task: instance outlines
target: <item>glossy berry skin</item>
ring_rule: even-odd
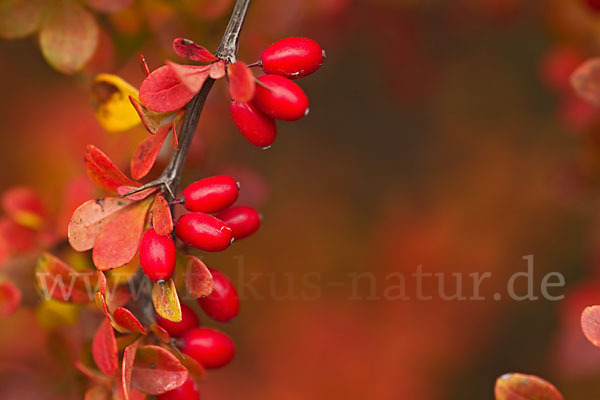
[[[177,388],[157,396],[157,400],[200,400],[200,395],[192,378],[190,376],[184,384]]]
[[[200,250],[212,252],[225,250],[232,243],[232,230],[226,226],[224,222],[211,215],[199,212],[190,212],[180,217],[177,222],[175,228],[176,235],[184,242]]]
[[[217,218],[221,219],[226,225],[232,229],[233,237],[238,240],[246,237],[257,231],[261,223],[261,219],[259,213],[251,207],[245,206],[235,206],[224,210],[217,214]]]
[[[154,282],[164,282],[170,280],[175,268],[176,258],[176,250],[173,240],[170,235],[159,235],[152,229],[148,229],[144,234],[140,242],[139,249],[139,258],[140,264],[144,272],[149,279]]]
[[[263,71],[267,74],[275,74],[284,76],[290,79],[294,79],[306,76],[314,72],[323,64],[324,58],[324,52],[320,45],[315,41],[311,39],[303,37],[290,37],[275,42],[265,49],[261,55],[261,60]]]
[[[275,120],[265,114],[253,104],[244,102],[232,101],[230,104],[230,111],[233,121],[237,128],[248,141],[254,145],[260,147],[267,147],[272,145],[276,138],[277,130]]]
[[[187,186],[183,192],[184,206],[190,211],[194,211],[210,213],[219,211],[231,205],[237,200],[239,193],[238,183],[232,178],[228,176],[214,176],[199,180]]]
[[[191,308],[185,304],[181,302],[182,320],[179,322],[175,322],[168,320],[164,318],[159,315],[156,315],[156,320],[159,325],[168,332],[171,337],[180,337],[186,332],[192,329],[197,327],[199,324],[199,319],[195,312]]]
[[[235,288],[226,275],[214,269],[210,269],[214,282],[214,289],[209,295],[198,299],[198,303],[206,314],[213,319],[220,322],[225,322],[229,321],[238,315],[240,306],[238,294]]]
[[[271,118],[288,121],[294,121],[299,119],[307,114],[309,105],[307,97],[301,88],[294,82],[282,76],[270,74],[261,76],[257,79],[263,84],[257,84],[255,94],[252,101],[262,111]]]
[[[233,358],[235,354],[235,346],[233,340],[223,332],[209,328],[195,328],[182,336],[178,343],[181,351],[187,355],[193,358],[207,369],[214,369],[222,367],[228,364]]]

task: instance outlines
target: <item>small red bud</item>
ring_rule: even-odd
[[[239,191],[237,182],[232,178],[228,176],[213,176],[198,181],[191,184],[183,191],[184,205],[189,211],[193,211],[210,213],[219,211],[233,204],[238,198]]]
[[[233,358],[235,354],[235,346],[233,340],[228,336],[222,332],[214,329],[206,328],[196,328],[183,335],[179,343],[181,351],[194,359],[206,368],[210,369],[223,367],[229,363]]]
[[[223,322],[229,321],[238,315],[240,306],[238,294],[235,288],[226,275],[216,270],[210,269],[214,282],[214,288],[212,292],[205,297],[197,299],[199,304],[206,314],[216,321]]]
[[[170,235],[160,236],[152,229],[148,229],[144,234],[140,242],[139,251],[139,258],[140,264],[144,272],[150,280],[154,282],[167,281],[172,277],[174,271],[176,259],[176,250],[173,240]]]
[[[179,322],[175,322],[168,320],[164,318],[159,315],[156,315],[156,320],[159,325],[168,332],[171,337],[179,337],[191,329],[196,328],[199,324],[199,319],[195,312],[191,308],[185,304],[181,302],[182,320]]]
[[[251,207],[245,206],[235,206],[224,210],[217,214],[217,218],[221,219],[226,225],[232,229],[233,237],[238,240],[248,236],[255,232],[259,227],[261,223],[261,218],[257,211]]]
[[[263,75],[257,79],[263,84],[256,85],[256,91],[252,102],[267,115],[273,118],[281,120],[290,121],[298,120],[307,114],[309,105],[307,97],[301,88],[294,82],[282,76],[276,75]]]
[[[290,37],[278,41],[272,44],[264,50],[261,56],[262,67],[265,73],[281,75],[291,79],[303,77],[315,72],[323,63],[324,59],[324,52],[320,45],[315,41],[311,39],[303,37]]]
[[[184,384],[175,389],[162,394],[157,396],[157,400],[200,400],[200,396],[193,379],[192,380],[191,375]]]
[[[238,129],[247,140],[254,145],[260,147],[266,147],[272,145],[276,137],[277,129],[274,119],[268,116],[251,103],[232,101],[230,105],[230,112],[234,123]]]
[[[232,243],[232,232],[230,228],[226,226],[224,222],[211,215],[199,212],[190,212],[180,217],[177,222],[175,228],[176,235],[184,242],[200,250],[215,252],[224,250]]]

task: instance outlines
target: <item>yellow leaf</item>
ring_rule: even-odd
[[[181,306],[178,297],[174,281],[170,279],[166,284],[162,285],[155,283],[152,292],[152,298],[156,312],[162,317],[174,322],[180,322],[182,318]]]
[[[36,316],[40,325],[44,328],[49,331],[60,326],[72,325],[77,322],[79,313],[81,306],[74,304],[61,302],[54,300],[47,300],[40,303],[36,310]]]
[[[131,85],[116,75],[108,74],[99,74],[94,81],[92,87],[96,104],[96,117],[105,130],[112,132],[117,132],[127,130],[136,126],[140,123],[140,119],[136,111],[129,100],[129,95],[138,100],[138,91]]]

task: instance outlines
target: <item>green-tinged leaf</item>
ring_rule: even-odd
[[[120,171],[108,156],[96,147],[92,145],[87,145],[84,159],[87,172],[90,177],[97,185],[110,191],[117,192],[117,189],[122,186],[136,186],[136,183],[130,179],[121,171]]]
[[[0,317],[4,317],[10,315],[15,312],[19,305],[21,300],[22,295],[20,290],[12,282],[8,281],[0,282]]]
[[[180,322],[182,319],[182,315],[181,306],[178,297],[174,281],[171,279],[166,284],[162,285],[156,283],[153,285],[152,296],[153,301],[156,312],[162,317],[174,322]]]
[[[156,395],[161,394],[174,389],[184,384],[188,377],[188,371],[181,363],[170,351],[158,346],[149,345],[139,347],[137,353],[133,367],[131,379],[131,383],[133,387],[145,393]]]
[[[119,198],[114,198],[108,197],[103,199],[90,200],[78,207],[73,214],[68,227],[68,239],[72,248],[77,251],[86,251],[92,248],[96,239],[106,224],[128,207],[134,204],[131,200]]]
[[[195,298],[203,297],[208,295],[214,290],[214,281],[211,273],[204,263],[199,259],[193,256],[190,256],[187,264],[185,280],[188,293]]]
[[[93,358],[96,364],[101,371],[108,375],[115,376],[118,372],[118,349],[115,334],[109,320],[104,320],[99,327],[94,336],[92,344],[92,352]]]
[[[152,225],[156,233],[163,236],[169,235],[173,230],[173,220],[170,208],[167,201],[162,195],[159,194],[155,196],[155,200],[152,211]]]
[[[42,52],[49,64],[61,72],[71,74],[82,68],[93,55],[98,42],[99,32],[98,26],[93,16],[77,2],[69,0],[55,0],[51,2],[41,26],[39,39]]]
[[[248,66],[244,63],[240,61],[237,61],[227,66],[227,73],[229,80],[229,90],[231,98],[235,101],[244,102],[249,102],[254,97],[255,87],[254,75]]]
[[[125,265],[133,259],[137,252],[142,233],[145,225],[147,215],[152,199],[147,199],[126,210],[114,218],[103,227],[94,244],[93,253],[93,260],[96,267],[100,270],[107,270]]]
[[[122,378],[121,382],[122,386],[124,400],[129,400],[129,396],[131,384],[131,379],[133,367],[136,355],[141,339],[138,339],[126,348],[123,355],[122,368]]]
[[[96,111],[96,117],[105,130],[112,132],[117,132],[127,130],[137,126],[140,122],[137,112],[131,105],[130,97],[137,99],[138,95],[138,90],[118,76],[110,74],[100,74],[93,80],[92,89]]]
[[[550,383],[536,376],[517,373],[511,373],[500,376],[497,380],[495,388],[495,396],[496,400],[564,400],[559,391]]]
[[[138,145],[130,162],[130,168],[132,177],[137,180],[141,179],[147,175],[153,167],[165,140],[170,130],[169,124],[161,127],[155,135],[149,135]]]
[[[79,304],[85,304],[90,303],[92,291],[96,284],[97,280],[97,275],[92,271],[76,271],[71,267],[56,257],[48,253],[44,253],[37,259],[36,274],[36,279],[38,288],[46,299],[52,299],[65,302],[71,302]]]
[[[33,33],[39,28],[43,13],[47,6],[47,0],[2,0],[0,3],[0,36],[4,38],[13,39],[27,36]]]
[[[131,332],[139,333],[145,336],[146,331],[143,326],[131,311],[123,307],[117,307],[113,313],[113,317],[115,321],[122,327]]]

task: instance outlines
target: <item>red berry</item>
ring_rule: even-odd
[[[215,320],[221,322],[225,322],[229,321],[238,315],[239,309],[239,298],[235,288],[226,275],[214,269],[210,269],[214,282],[214,289],[208,296],[198,299],[199,304],[206,314]]]
[[[258,78],[261,84],[256,85],[256,89],[253,102],[257,107],[270,117],[281,120],[290,121],[298,120],[307,114],[308,110],[308,98],[300,87],[292,81],[282,76],[276,75],[264,75]]]
[[[233,358],[235,354],[235,346],[233,340],[223,332],[214,329],[206,328],[195,328],[182,336],[179,343],[181,351],[194,359],[206,368],[210,369],[223,367],[229,363]]]
[[[235,206],[224,210],[217,214],[217,218],[221,219],[226,225],[232,229],[233,237],[237,240],[248,236],[255,232],[259,227],[261,223],[261,218],[257,211],[251,207],[245,206]]]
[[[168,281],[173,274],[176,260],[176,250],[173,240],[170,235],[159,235],[152,229],[148,229],[144,234],[140,242],[139,249],[139,258],[140,264],[144,272],[152,282]]]
[[[269,147],[275,140],[277,132],[277,128],[274,119],[268,116],[251,103],[232,101],[230,104],[230,112],[234,123],[238,129],[247,140],[254,145],[260,147]]]
[[[226,226],[224,222],[211,215],[199,212],[190,212],[180,217],[177,222],[175,228],[176,235],[184,242],[198,249],[212,252],[225,250],[232,243],[232,230]]]
[[[157,396],[157,400],[200,400],[200,395],[193,380],[190,376],[184,384],[175,389],[162,394]]]
[[[272,44],[264,50],[261,56],[262,67],[265,73],[281,75],[291,79],[303,77],[316,71],[323,63],[325,53],[319,44],[315,41],[311,39],[303,37],[290,37],[278,41]]]
[[[600,0],[585,0],[585,1],[590,9],[595,12],[600,12]]]
[[[213,176],[198,181],[191,184],[183,191],[184,205],[190,211],[194,211],[210,213],[224,209],[234,203],[238,199],[239,190],[237,182],[232,178],[228,176]]]
[[[182,320],[179,322],[174,322],[164,318],[159,315],[156,315],[156,319],[158,324],[168,332],[170,336],[175,337],[179,337],[189,330],[193,329],[199,325],[199,319],[195,312],[191,308],[185,304],[181,302]]]

